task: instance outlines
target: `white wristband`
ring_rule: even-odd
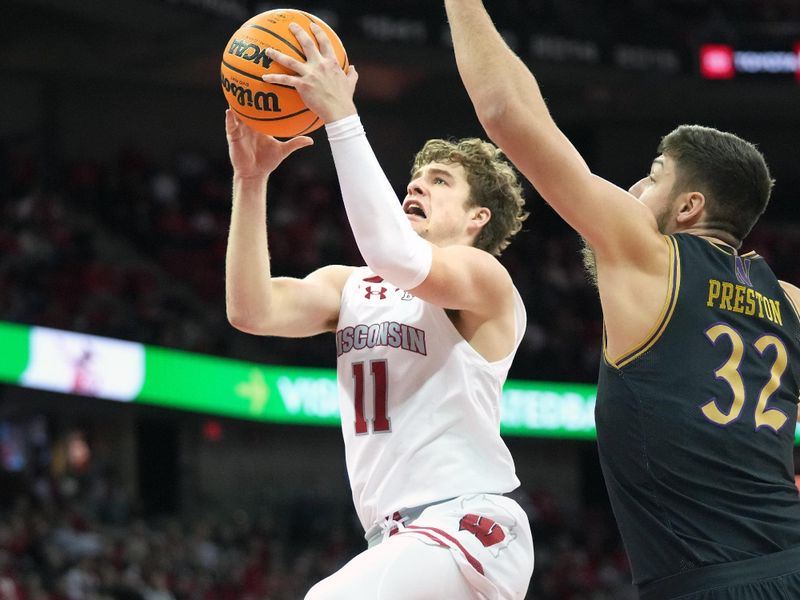
[[[403,289],[410,290],[421,284],[429,274],[432,262],[432,246],[414,231],[369,144],[358,114],[325,124],[337,172],[346,211],[357,245],[366,263],[376,274]]]

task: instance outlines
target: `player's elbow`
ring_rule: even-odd
[[[226,310],[227,320],[232,327],[242,332],[255,335],[263,335],[267,333],[263,319],[250,312],[229,304]]]
[[[372,271],[384,279],[401,288],[407,290],[413,289],[426,279],[427,274],[430,272],[430,258],[426,258],[410,254],[405,255],[407,260],[390,260],[366,261]]]
[[[531,122],[532,115],[520,104],[503,100],[489,105],[482,110],[476,111],[480,122],[490,140],[501,149],[513,143]]]
[[[508,119],[510,108],[506,99],[502,97],[498,99],[496,95],[492,94],[484,94],[482,97],[474,100],[474,105],[478,119],[489,136],[502,134],[508,123]]]
[[[247,333],[251,333],[253,328],[251,323],[241,314],[228,311],[227,316],[228,323],[234,328],[240,331]]]
[[[386,280],[401,285],[396,280],[403,277],[409,270],[409,263],[404,263],[398,256],[390,257],[378,256],[380,257],[369,258],[365,257],[365,262],[372,272]]]

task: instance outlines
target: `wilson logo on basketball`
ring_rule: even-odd
[[[233,83],[221,73],[221,82],[223,89],[233,97],[240,106],[245,106],[254,108],[259,111],[270,112],[281,112],[278,95],[274,93],[258,91],[254,93],[250,88]]]
[[[296,89],[290,86],[264,82],[261,78],[265,73],[284,74],[292,72],[267,56],[268,49],[272,48],[285,54],[303,57],[299,44],[290,26],[295,23],[314,38],[311,28],[312,22],[321,27],[331,44],[338,64],[346,74],[349,66],[346,52],[338,36],[324,21],[313,15],[300,10],[287,8],[264,11],[245,21],[228,39],[222,51],[221,70],[224,96],[236,116],[250,128],[270,136],[289,138],[308,133],[323,126],[323,120],[306,106]]]
[[[263,49],[255,44],[237,39],[233,39],[227,53],[232,54],[238,57],[255,64],[260,64],[265,68],[269,68],[273,61],[266,56],[266,48]]]
[[[489,547],[502,542],[505,538],[505,534],[501,526],[491,519],[479,515],[471,514],[467,514],[460,519],[459,526],[459,531],[466,530],[470,532],[477,537],[484,547]]]

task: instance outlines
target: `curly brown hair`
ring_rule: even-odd
[[[497,256],[509,245],[511,238],[521,230],[522,223],[530,214],[524,208],[525,202],[517,173],[498,148],[491,143],[477,138],[464,138],[458,140],[430,139],[415,156],[411,172],[415,173],[423,166],[433,162],[448,164],[459,164],[464,168],[470,189],[467,207],[479,206],[488,208],[491,212],[491,218],[483,228],[475,241],[475,246]]]

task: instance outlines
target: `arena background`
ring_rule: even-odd
[[[225,321],[223,279],[230,187],[218,69],[224,44],[239,24],[257,12],[286,5],[231,0],[5,0],[0,58],[0,322],[69,331],[283,368],[334,366],[332,337],[303,340],[260,339],[235,332]],[[104,377],[94,365],[76,394],[42,391],[7,378],[0,388],[0,597],[21,599],[106,598],[295,599],[362,548],[350,500],[338,428],[267,423],[216,414],[105,400],[89,380]],[[771,206],[746,245],[767,257],[780,278],[800,284],[798,135],[800,131],[800,3],[796,0],[668,1],[487,0],[487,6],[514,49],[534,68],[554,116],[597,173],[627,188],[647,170],[661,135],[682,123],[700,123],[733,131],[760,145],[777,181]],[[372,144],[397,192],[402,195],[413,153],[427,138],[482,135],[456,71],[441,3],[421,0],[330,1],[292,4],[324,18],[338,32],[361,75],[356,100]],[[533,523],[537,562],[529,599],[632,599],[629,571],[607,503],[592,439],[507,435],[524,486],[519,495]],[[515,381],[594,383],[601,327],[595,295],[582,274],[576,238],[529,188],[530,221],[503,257],[526,301],[530,326],[510,374]],[[325,135],[317,131],[315,146],[294,155],[270,180],[270,237],[274,273],[301,276],[321,264],[361,262],[344,218]],[[19,358],[0,329],[0,359],[8,365]],[[64,352],[78,370],[92,359],[68,345]],[[196,370],[197,387],[204,386],[204,370]],[[700,61],[705,50],[719,60]]]

